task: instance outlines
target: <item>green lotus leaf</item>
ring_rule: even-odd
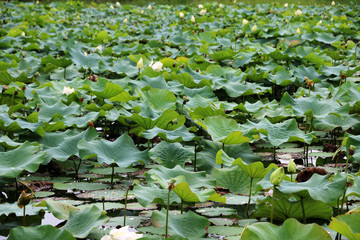
[[[313,66],[307,67],[303,65],[300,65],[299,67],[295,69],[294,76],[297,77],[298,81],[301,82],[305,79],[303,78],[306,77],[311,80],[315,82],[315,83],[326,79],[326,77],[318,72]]]
[[[353,213],[355,214],[350,214],[340,215],[334,218],[333,216],[331,223],[330,221],[329,227],[342,235],[343,235],[350,240],[356,240],[360,239],[360,231],[359,224],[358,224],[360,220],[360,213]]]
[[[346,194],[347,198],[349,196],[355,196],[360,197],[360,176],[357,176],[353,174],[351,175],[354,179],[354,183],[353,186],[347,188]]]
[[[340,128],[346,131],[350,129],[359,129],[360,125],[360,119],[359,119],[357,114],[346,115],[342,115],[340,118],[338,115],[330,114],[328,116],[318,119],[314,119],[313,124],[314,128],[318,130],[328,131],[332,131],[336,128]]]
[[[17,147],[22,145],[22,143],[18,143],[12,140],[7,136],[1,136],[0,139],[0,145],[5,148],[8,149],[13,149],[17,148]]]
[[[102,211],[98,208],[95,206],[87,208],[86,208],[80,211],[78,210],[74,210],[70,211],[69,219],[66,223],[61,229],[69,231],[74,237],[79,238],[84,238],[88,236],[91,230],[100,226],[100,225],[105,223],[109,219],[106,215],[106,212]]]
[[[250,142],[250,138],[243,136],[243,135],[236,121],[232,119],[229,119],[223,116],[213,116],[211,117],[207,117],[202,121],[196,121],[197,125],[198,124],[206,130],[209,134],[212,137],[213,141],[217,141],[221,142],[225,144],[237,144],[241,143]]]
[[[50,63],[56,65],[56,66],[65,68],[71,65],[72,64],[72,60],[71,59],[63,58],[54,58],[53,56],[49,55],[48,56],[41,59],[41,64],[45,64]]]
[[[246,96],[263,93],[267,92],[271,88],[260,85],[262,84],[248,82],[236,81],[229,81],[224,85],[226,93],[231,97],[235,97]]]
[[[25,72],[23,72],[18,76],[14,77],[9,73],[7,71],[3,70],[4,71],[0,71],[0,84],[7,85],[8,85],[13,82],[23,82],[25,83],[30,81]]]
[[[333,99],[339,101],[343,104],[349,103],[351,105],[349,106],[353,106],[357,103],[356,102],[360,101],[360,92],[358,88],[358,85],[350,82],[346,82],[339,87],[334,89],[331,91],[333,96],[332,100]]]
[[[177,165],[184,167],[186,161],[189,161],[193,154],[192,152],[183,147],[182,147],[180,143],[175,143],[161,142],[161,143],[157,145],[149,151],[149,157],[156,160],[160,161],[161,165],[168,168],[172,168],[176,166]]]
[[[208,141],[203,141],[204,146],[204,150],[198,153],[197,160],[197,168],[200,170],[205,170],[210,173],[214,168],[219,168],[219,166],[216,162],[216,155],[219,150],[223,148],[222,144],[218,142]],[[243,144],[225,145],[223,150],[229,157],[234,158],[241,158],[248,163],[251,163],[260,160],[260,156],[255,156],[248,143],[241,143]]]
[[[263,178],[271,169],[276,168],[277,168],[277,165],[273,163],[271,163],[266,169],[264,166],[262,162],[260,162],[260,161],[249,164],[243,162],[241,158],[238,158],[234,161],[233,161],[232,165],[238,165],[249,177],[254,178]]]
[[[244,170],[241,169],[237,166],[235,166],[229,169],[216,169],[216,168],[212,171],[211,176],[212,179],[216,180],[216,185],[214,186],[219,187],[226,188],[230,190],[230,192],[236,193],[249,194],[250,182],[250,177],[246,174]],[[258,180],[253,180],[253,184],[254,186],[257,181]]]
[[[17,216],[23,216],[23,209],[19,208],[16,202],[14,203],[5,203],[7,202],[0,204],[0,216],[4,215],[8,216],[8,215],[13,213],[14,214]],[[47,209],[43,207],[36,207],[31,205],[33,204],[30,204],[26,206],[26,215],[32,216],[35,215],[39,215],[40,212],[42,212]]]
[[[302,199],[303,203],[299,199],[289,198],[289,195],[285,195],[275,199],[274,204],[274,219],[278,221],[284,221],[290,218],[294,218],[298,220],[303,220],[303,214],[301,204],[305,205],[304,206],[305,214],[306,219],[312,219],[316,218],[329,220],[332,215],[332,208],[326,204],[320,201],[316,201],[310,198]],[[263,200],[257,200],[257,208],[255,215],[258,217],[262,217],[271,218],[271,206],[272,198],[268,197]],[[278,197],[281,193],[277,192]]]
[[[332,33],[322,32],[316,32],[314,38],[316,41],[328,44],[331,44],[337,41],[342,41],[343,37],[342,35],[339,35],[335,37]]]
[[[100,73],[104,71],[104,68],[107,69],[111,69],[112,63],[112,59],[109,57],[101,57],[100,55],[93,53],[87,54],[89,55],[84,55],[79,49],[75,49],[73,47],[69,52],[71,56],[71,59],[75,65],[79,66],[79,68],[90,69],[95,73]],[[102,65],[102,67],[99,66]]]
[[[215,181],[206,179],[206,173],[204,172],[194,172],[188,171],[177,165],[177,166],[172,169],[171,169],[161,166],[156,169],[149,170],[146,174],[146,179],[148,183],[153,183],[157,181],[157,182],[162,183],[163,187],[166,189],[171,178],[175,178],[182,179],[182,182],[186,182],[194,189],[202,188],[207,187],[212,188],[214,182]],[[175,182],[178,183],[180,182]]]
[[[11,229],[8,239],[11,240],[19,240],[24,239],[24,235],[28,239],[33,239],[54,240],[75,240],[76,238],[68,231],[63,229],[59,229],[53,226],[49,225],[38,225],[40,226],[24,227],[18,227]]]
[[[141,127],[147,130],[156,127],[167,130],[174,130],[178,128],[183,125],[184,125],[186,119],[183,115],[179,115],[176,111],[172,110],[166,110],[159,113],[154,111],[151,107],[147,107],[149,108],[144,109],[138,114],[139,113],[135,113],[129,118],[131,119],[137,123]]]
[[[226,115],[223,109],[213,109],[211,106],[203,107],[200,106],[191,111],[190,112],[189,114],[193,120],[202,119],[204,119],[209,116],[216,116],[221,115],[225,117],[226,117]]]
[[[177,184],[176,184],[173,190],[183,201],[188,202],[199,202],[200,200],[198,196],[191,190],[188,183],[184,182],[181,183]]]
[[[121,86],[115,83],[110,82],[106,79],[101,78],[98,81],[94,83],[90,81],[87,81],[87,85],[86,83],[82,88],[88,91],[98,97],[105,98],[110,98],[115,96],[123,92],[124,90]]]
[[[216,164],[226,166],[231,166],[233,162],[235,159],[230,157],[221,149],[217,152],[215,162],[216,160]]]
[[[302,131],[298,129],[297,123],[295,119],[290,119],[285,121],[281,123],[272,124],[268,119],[264,119],[257,123],[253,123],[249,121],[241,127],[245,129],[250,129],[254,128],[260,133],[265,135],[264,140],[268,140],[273,146],[278,146],[284,143],[289,142],[299,141],[304,142],[310,144],[312,141],[312,134],[306,134]]]
[[[155,203],[163,205],[167,205],[168,193],[168,189],[166,188],[161,189],[154,184],[150,184],[149,186],[144,186],[138,185],[134,186],[134,190],[132,192],[136,197],[137,201],[143,206],[145,207],[149,205],[151,203]],[[181,201],[179,197],[172,191],[170,194],[170,204],[174,203],[180,203]]]
[[[268,74],[267,77],[270,82],[271,80],[271,82],[281,86],[286,86],[294,83],[295,79],[296,78],[293,78],[291,73],[288,71],[283,69],[283,70],[278,71],[274,74]]]
[[[314,223],[305,225],[300,223],[295,219],[288,219],[280,226],[274,225],[270,223],[256,223],[246,227],[243,231],[241,235],[240,240],[250,239],[254,240],[267,239],[271,240],[280,239],[288,239],[299,240],[303,239],[326,240],[331,240],[331,237],[327,231],[320,226]]]
[[[44,150],[47,154],[46,159],[48,163],[52,158],[58,161],[66,161],[70,157],[75,155],[79,157],[79,150],[77,146],[78,142],[82,139],[87,142],[95,139],[98,135],[94,128],[88,128],[87,130],[79,133],[75,131],[71,131],[69,130],[65,132],[61,133],[56,132],[54,133],[45,133],[44,137],[39,141],[45,146]]]
[[[138,75],[139,72],[136,66],[131,65],[131,61],[124,59],[120,60],[114,61],[114,66],[111,68],[107,68],[107,70],[112,70],[112,71],[117,73],[118,74],[124,74],[129,77],[131,78],[137,75]]]
[[[169,142],[177,142],[190,141],[196,136],[192,133],[190,133],[188,129],[183,125],[183,126],[171,131],[166,130],[156,127],[153,128],[146,131],[142,133],[142,136],[146,138],[147,139],[152,139],[156,136],[157,136]]]
[[[34,146],[31,142],[26,141],[26,142],[16,149],[5,152],[0,152],[0,176],[8,178],[15,178],[21,174],[21,172],[25,170],[29,172],[34,172],[38,169],[40,164],[44,162],[46,153],[40,150],[38,146]]]
[[[104,30],[101,31],[97,33],[95,38],[95,42],[99,43],[103,43],[104,41],[105,40],[109,41],[111,40],[111,36]]]
[[[158,111],[169,110],[175,110],[176,108],[175,103],[176,105],[176,98],[174,94],[170,91],[167,89],[158,89],[154,88],[147,91],[142,92],[142,100],[146,102],[150,103],[153,108]]]
[[[38,114],[39,120],[40,121],[44,122],[48,122],[54,118],[62,119],[63,117],[68,115],[72,115],[79,112],[79,105],[74,102],[73,102],[68,106],[61,102],[59,102],[53,105],[42,104]]]
[[[105,163],[109,164],[116,163],[120,167],[126,168],[139,161],[141,161],[145,163],[148,162],[148,155],[147,151],[142,151],[138,150],[133,141],[127,134],[123,134],[113,142],[102,139],[89,141],[81,140],[78,143],[79,152],[81,158],[85,159],[90,158],[96,156],[99,163]]]
[[[171,236],[190,237],[201,237],[205,236],[206,232],[206,228],[211,224],[208,219],[200,216],[191,211],[186,212],[186,213],[179,215],[174,214],[170,212],[169,217],[168,229]],[[164,208],[160,211],[155,211],[152,213],[151,220],[153,226],[164,229],[165,225],[166,212]]]
[[[293,194],[302,195],[305,191],[310,195],[312,199],[318,200],[328,204],[333,202],[340,198],[344,192],[346,181],[346,177],[341,177],[338,173],[338,177],[333,179],[335,181],[329,181],[329,176],[327,175],[321,176],[323,175],[314,174],[308,181],[299,183],[283,181],[278,189],[283,193],[288,194]]]
[[[70,204],[59,202],[61,201],[55,201],[51,199],[48,199],[44,200],[40,203],[36,205],[39,206],[47,207],[47,208],[56,218],[64,220],[68,220],[70,213],[73,210],[80,210],[77,208]]]
[[[53,188],[60,190],[64,190],[75,189],[86,191],[93,190],[99,190],[108,188],[111,185],[101,183],[91,182],[73,182],[67,183],[59,182],[55,182],[53,186]]]

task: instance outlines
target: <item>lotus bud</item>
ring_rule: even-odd
[[[202,9],[204,7],[202,6],[204,5],[200,4],[199,3],[198,8]]]
[[[350,187],[354,185],[354,181],[355,181],[354,177],[352,175],[348,175],[347,178],[347,183],[346,183],[348,187]]]
[[[168,189],[171,190],[175,187],[175,185],[176,179],[172,178],[171,178],[169,182],[169,184]]]
[[[121,3],[120,5],[120,2],[116,2],[116,6],[119,7],[120,7]]]
[[[248,20],[244,19],[243,20],[242,22],[244,26],[245,25],[248,24]]]
[[[41,3],[37,0],[36,3],[37,4]]]
[[[144,10],[141,10],[141,14],[144,14]]]
[[[95,50],[102,51],[102,49],[103,49],[101,45],[100,45],[96,47]]]
[[[287,167],[288,172],[293,173],[297,172],[296,171],[296,165],[292,159],[290,159],[288,164]]]
[[[150,10],[152,10],[152,6],[150,5],[148,5],[147,9]]]
[[[200,12],[200,15],[205,15],[206,13],[206,9],[202,9]]]
[[[128,21],[126,17],[123,21],[123,22],[125,25]]]
[[[89,54],[85,51],[84,54],[86,56]]]
[[[302,15],[302,11],[299,9],[297,9],[295,13],[296,16],[298,16]]]
[[[112,5],[110,5],[110,9],[114,9],[114,6]]]
[[[257,30],[257,25],[253,25],[251,29],[252,32],[256,32]]]
[[[271,174],[270,179],[271,184],[275,186],[279,186],[281,183],[283,179],[285,174],[284,175],[284,171],[283,167],[281,167],[277,169]]]
[[[286,9],[288,7],[288,3],[285,3],[284,6]]]
[[[236,3],[236,0],[234,0],[234,3]]]
[[[296,32],[297,34],[301,34],[301,29],[299,28],[297,28]]]
[[[184,18],[184,13],[182,12],[180,12],[179,15],[180,18]]]
[[[196,21],[194,16],[191,17],[191,22],[194,23],[196,22],[194,21]]]
[[[224,6],[224,5],[220,3],[219,6],[221,8],[225,7]]]
[[[22,32],[21,35],[23,37],[27,36],[26,35],[25,32]]]
[[[139,69],[143,68],[144,64],[143,65],[143,60],[141,57],[140,59],[137,63],[137,68]]]
[[[333,0],[331,3],[332,6],[335,6],[335,2]]]
[[[34,197],[34,193],[26,194],[23,190],[19,197],[17,202],[17,206],[20,208],[22,208],[30,203],[31,199]]]
[[[317,26],[322,24],[322,20],[321,20],[316,24]]]

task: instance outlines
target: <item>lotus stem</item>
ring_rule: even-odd
[[[14,90],[14,92],[11,99],[11,103],[10,114],[9,113],[10,117],[13,113],[13,104],[16,90],[15,92]]]
[[[64,80],[66,80],[66,66],[64,69]]]
[[[198,171],[197,170],[196,166],[197,156],[197,150],[196,152],[197,148],[197,144],[195,141],[194,147],[195,151],[194,149],[194,164],[193,162],[194,168],[194,172]]]
[[[341,204],[340,214],[344,213],[343,212],[343,208],[345,199],[346,192],[348,187],[346,184],[342,199]]]
[[[103,195],[101,199],[102,199],[102,206],[104,212],[105,210],[105,198]]]
[[[170,198],[170,194],[172,189],[173,188],[169,187],[168,192],[167,205],[166,216],[165,231],[165,239],[169,238],[168,237],[168,218],[169,212]]]
[[[111,189],[115,188],[114,187],[113,178],[114,180],[114,164],[111,164],[112,169],[111,180]]]
[[[252,183],[253,179],[251,176],[250,181],[250,185],[249,196],[248,203],[246,207],[246,212],[245,210],[247,218],[249,218],[249,214],[248,211],[251,199],[252,187]]]
[[[123,226],[126,226],[126,221],[127,207],[128,193],[130,189],[130,187],[129,187],[126,192],[125,198],[125,202],[124,215],[124,221]]]
[[[274,184],[273,189],[272,201],[271,208],[271,217],[270,222],[273,223],[274,209],[275,200],[274,202],[275,199],[275,191],[276,187]]]
[[[303,201],[303,197],[300,198],[302,210],[303,216],[303,224],[306,224],[306,219],[304,206]]]
[[[181,209],[181,214],[183,214],[183,199],[181,199],[180,207]]]
[[[24,204],[23,209],[23,226],[26,226],[26,208],[25,210],[26,206]]]

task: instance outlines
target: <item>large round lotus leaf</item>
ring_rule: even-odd
[[[77,206],[78,209],[84,209],[90,207],[95,206],[100,209],[107,211],[113,209],[122,209],[124,208],[124,204],[112,202],[107,202],[101,203],[103,202],[99,202],[95,203],[91,203],[87,204],[88,203],[81,205]],[[104,210],[103,208],[104,206]]]
[[[263,178],[271,169],[276,168],[277,168],[276,164],[270,164],[266,169],[261,161],[249,164],[243,162],[241,158],[237,158],[233,163],[233,165],[238,165],[249,177],[254,178]]]
[[[53,240],[75,240],[76,238],[68,231],[63,229],[59,229],[50,225],[38,225],[40,226],[28,227],[18,227],[11,230],[9,235],[8,240],[15,240],[32,239]]]
[[[150,158],[160,161],[161,165],[168,168],[172,168],[176,166],[177,165],[183,166],[184,167],[186,161],[189,161],[190,159],[193,155],[194,154],[185,148],[179,143],[175,143],[161,142],[161,143],[157,145],[149,151],[149,154]]]
[[[229,193],[225,195],[226,199],[226,204],[229,205],[243,205],[248,203],[248,196],[242,195],[237,195]],[[258,195],[254,195],[256,196],[251,196],[251,202],[254,203],[256,202],[256,199],[260,196]]]
[[[80,182],[64,183],[59,183],[55,182],[53,186],[55,189],[62,190],[72,190],[74,189],[87,191],[92,190],[96,190],[105,189],[110,187],[111,186],[106,184],[100,183]]]
[[[209,227],[208,228],[208,233],[211,234],[219,236],[237,236],[238,234],[238,239],[244,228],[243,227],[233,226],[211,226]]]
[[[61,67],[65,68],[72,64],[72,60],[71,59],[61,58],[54,58],[50,55],[48,55],[48,56],[41,59],[41,64],[45,64],[50,63],[55,65]]]
[[[199,216],[191,211],[189,211],[180,215],[176,215],[170,212],[169,215],[168,231],[171,236],[192,237],[203,237],[206,233],[206,228],[210,224],[207,218]],[[164,231],[166,215],[166,210],[162,209],[161,211],[154,211],[151,217],[151,221],[153,226],[160,228]]]
[[[101,200],[103,198],[107,201],[114,201],[123,200],[125,197],[125,193],[127,193],[123,190],[115,189],[105,189],[107,190],[91,191],[77,194],[77,197],[80,198],[88,199],[88,198]]]
[[[231,215],[236,214],[237,211],[235,209],[231,208],[217,207],[213,207],[215,208],[201,208],[196,210],[196,212],[202,215],[213,217],[220,216],[227,216]]]
[[[80,211],[78,210],[74,210],[70,211],[69,219],[66,223],[62,228],[68,231],[78,238],[85,238],[90,232],[93,228],[96,228],[107,221],[108,221],[108,216],[107,218],[106,213],[95,206],[91,206],[93,207],[86,208]]]
[[[250,138],[243,136],[243,135],[236,121],[232,119],[227,118],[223,116],[213,116],[211,117],[207,117],[202,121],[196,121],[197,125],[198,124],[202,127],[209,133],[213,140],[214,141],[220,141],[224,143],[225,144],[237,144],[246,142],[250,142]]]
[[[235,218],[208,218],[208,219],[212,225],[219,226],[229,226],[237,224],[238,220]]]
[[[174,94],[170,91],[167,89],[159,89],[153,88],[152,90],[146,91],[142,93],[142,100],[146,102],[150,103],[155,110],[164,110],[168,109],[171,110],[175,110],[176,108],[175,104],[176,102],[176,98]]]
[[[140,224],[140,223],[146,219],[145,217],[133,216],[127,216],[126,219],[126,225],[133,228],[137,228]],[[116,228],[118,226],[123,226],[124,219],[123,215],[122,217],[117,217],[111,218],[108,222],[104,224],[105,226],[110,227]]]
[[[0,204],[0,216],[3,215],[8,215],[12,213],[13,213],[17,216],[23,216],[23,209],[21,209],[18,207],[16,202],[14,203],[4,203]],[[29,215],[35,215],[39,214],[40,211],[44,211],[45,208],[43,207],[35,207],[30,204],[26,206],[26,214]]]
[[[136,185],[132,193],[135,195],[139,203],[143,206],[147,206],[151,203],[157,203],[162,205],[166,205],[168,201],[167,202],[168,196],[168,191],[166,188],[162,189],[153,184],[148,185],[150,186],[146,186]],[[181,202],[180,198],[172,191],[170,194],[170,203],[176,202],[179,203]]]
[[[171,131],[166,130],[156,127],[155,127],[144,132],[141,134],[147,139],[152,139],[156,136],[158,136],[163,139],[170,142],[175,142],[190,141],[196,136],[192,133],[190,133],[188,129],[183,125],[183,126]]]
[[[33,144],[29,142],[26,142],[19,147],[19,148],[5,152],[0,152],[0,176],[8,178],[16,178],[24,170],[30,172],[34,172],[38,169],[40,164],[45,160],[45,152],[39,150],[39,146],[33,146]]]
[[[147,151],[140,151],[135,145],[132,139],[127,134],[123,134],[113,142],[106,140],[102,139],[98,140],[93,140],[89,142],[82,140],[78,143],[79,151],[81,157],[85,159],[97,156],[98,162],[110,164],[115,163],[120,167],[126,168],[139,161],[146,162],[148,161],[148,156]]]
[[[92,173],[106,175],[111,175],[113,169],[110,167],[105,168],[101,167],[103,168],[94,168],[89,171]],[[114,167],[114,172],[115,174],[122,173],[130,173],[134,172],[138,170],[137,168],[126,168]]]
[[[62,201],[55,201],[51,199],[48,199],[43,201],[39,204],[36,206],[46,206],[48,209],[56,218],[64,220],[68,220],[70,212],[73,210],[78,210],[79,208],[73,206],[73,205],[61,202]]]
[[[294,219],[288,219],[280,226],[274,225],[270,223],[256,223],[249,226],[244,229],[240,239],[241,240],[251,239],[252,240],[261,240],[265,239],[272,240],[284,239],[301,240],[305,239],[320,240],[331,240],[331,236],[327,232],[327,231],[320,226],[316,224],[311,224],[305,225],[300,223]]]
[[[360,224],[359,226],[360,218],[360,213],[353,213],[355,214],[350,214],[340,215],[334,218],[332,218],[332,220],[329,225],[329,229],[330,228],[334,230],[343,235],[351,240],[356,240],[360,239]]]

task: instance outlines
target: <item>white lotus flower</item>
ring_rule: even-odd
[[[41,3],[37,0],[36,3],[37,4]]]
[[[23,37],[27,36],[26,35],[25,32],[22,32],[21,35]]]
[[[284,6],[286,9],[288,7],[288,3],[285,3]]]
[[[179,15],[180,18],[184,18],[184,13],[182,12],[180,12]]]
[[[191,22],[195,23],[196,20],[194,16],[191,17]]]
[[[257,25],[253,25],[251,29],[252,32],[256,32],[257,30]]]
[[[299,9],[297,9],[295,13],[296,16],[298,16],[302,15],[302,11]]]
[[[110,235],[105,235],[105,236],[100,239],[102,240],[135,240],[143,237],[143,234],[138,234],[135,232],[129,231],[129,226],[126,226],[119,229],[114,229],[110,231]]]
[[[335,6],[335,2],[333,0],[331,3],[332,6]]]
[[[234,0],[234,3],[236,3],[236,0]]]
[[[144,14],[144,10],[141,10],[141,14]]]
[[[299,28],[297,28],[296,32],[297,34],[301,34],[301,29]]]
[[[123,21],[124,24],[125,22],[125,25],[128,21],[126,17]]]
[[[198,8],[202,9],[204,7],[202,6],[204,5],[200,4],[199,3]]]
[[[144,64],[143,65],[143,60],[141,57],[140,59],[137,63],[137,68],[139,69],[143,68]]]
[[[248,20],[244,19],[242,21],[243,25],[244,25],[248,24]]]
[[[96,52],[96,50],[101,51],[103,50],[102,46],[100,45],[96,47],[95,50]]]
[[[64,86],[62,93],[63,94],[69,95],[70,94],[74,92],[75,91],[74,88]]]
[[[148,5],[147,9],[152,10],[152,6],[150,5]]]
[[[119,7],[121,6],[120,2],[116,2],[116,6]]]
[[[315,25],[321,25],[322,24],[322,20],[321,20]]]
[[[114,6],[112,5],[109,6],[111,7],[109,8],[114,9]]]
[[[89,54],[85,51],[84,54],[86,56]]]
[[[162,70],[162,68],[163,64],[159,61],[155,63],[154,64],[152,60],[149,66],[155,71],[159,71],[158,72]]]
[[[220,3],[219,6],[221,8],[225,7],[224,6],[224,5]]]
[[[200,12],[200,15],[205,15],[206,13],[206,9],[202,9]]]

